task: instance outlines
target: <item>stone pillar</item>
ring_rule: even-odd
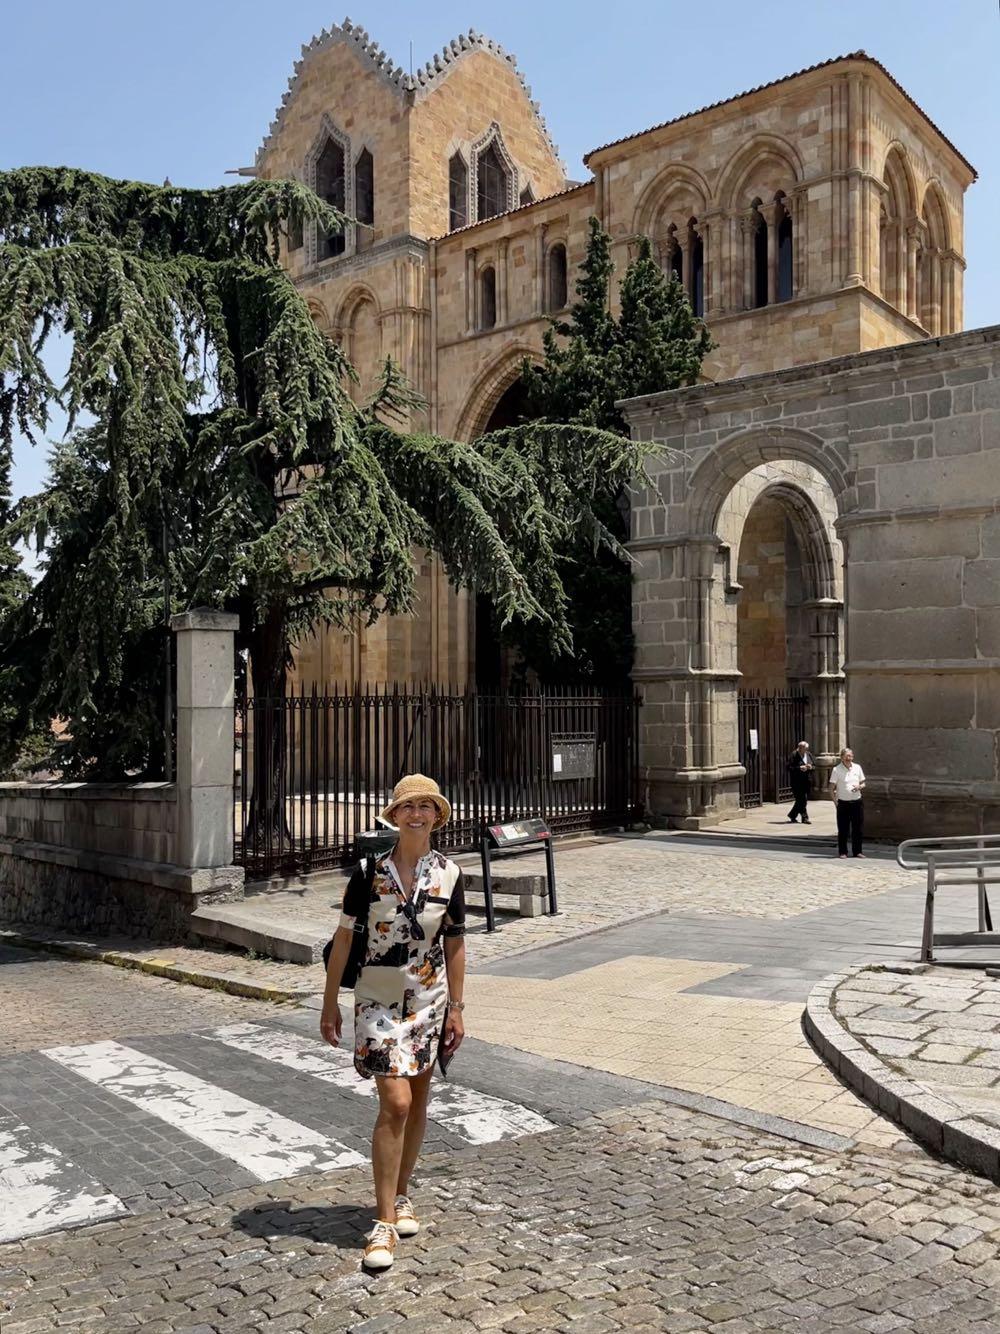
[[[535,262],[535,307],[536,313],[541,314],[547,310],[549,302],[547,288],[546,257],[546,246],[547,224],[543,223],[537,230],[536,235]]]
[[[754,305],[754,287],[755,261],[754,240],[756,228],[753,213],[740,218],[739,222],[742,242],[741,248],[742,266],[742,284],[735,284],[736,291],[742,290],[742,310],[751,310]]]
[[[470,333],[475,331],[477,324],[476,258],[477,254],[476,248],[471,248],[465,252],[466,268],[466,332]]]
[[[508,297],[508,270],[509,238],[503,237],[498,240],[497,251],[496,281],[497,285],[497,325],[504,326],[509,322]]]
[[[919,227],[915,224],[907,226],[905,234],[906,250],[906,303],[905,312],[910,319],[919,320],[917,274],[917,258],[920,241],[920,234]]]
[[[808,291],[808,195],[806,189],[797,189],[791,198],[793,261],[793,297],[805,296]]]
[[[207,609],[196,609],[173,616],[170,624],[176,635],[177,661],[177,745],[176,768],[177,808],[177,863],[184,868],[212,868],[232,865],[234,829],[234,636],[239,624],[238,616]]]
[[[777,224],[778,206],[773,203],[766,205],[762,205],[758,210],[767,227],[767,305],[774,305],[777,298]]]

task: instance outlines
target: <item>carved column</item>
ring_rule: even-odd
[[[756,219],[752,212],[739,217],[741,240],[739,252],[742,258],[742,310],[751,310],[754,306],[754,290],[755,256],[754,243],[756,228]],[[741,285],[737,282],[734,287],[738,292]]]
[[[759,206],[758,211],[767,228],[767,305],[775,304],[777,296],[777,225],[778,207],[776,203]]]
[[[794,191],[791,197],[793,264],[793,297],[808,295],[808,195],[805,187]]]
[[[476,260],[477,252],[475,248],[471,248],[465,252],[466,268],[466,333],[475,331],[477,323],[476,278]]]
[[[502,326],[507,324],[509,320],[508,301],[508,268],[509,238],[503,237],[497,241],[497,323]]]
[[[905,229],[906,261],[906,303],[905,312],[910,319],[919,320],[919,313],[917,299],[917,257],[920,244],[920,229],[918,224],[910,223]]]

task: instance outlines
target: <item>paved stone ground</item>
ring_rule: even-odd
[[[733,846],[726,831],[694,835],[654,833],[559,845],[556,864],[560,915],[524,919],[510,913],[498,913],[499,930],[487,934],[482,913],[472,909],[467,940],[469,966],[476,967],[561,942],[577,942],[602,931],[665,912],[702,917],[735,917],[780,921],[828,906],[849,904],[909,884],[912,877],[884,857],[846,864],[831,856],[823,838],[798,825],[792,827],[770,806],[737,823],[758,835],[775,825],[790,843],[771,852],[759,847]],[[36,925],[8,922],[2,925],[41,940],[48,938],[65,943],[77,940],[139,960],[169,961],[196,973],[224,973],[260,985],[306,995],[323,990],[323,966],[285,963],[211,945],[202,948],[148,943],[116,935],[100,936],[42,929]],[[337,920],[343,884],[338,880],[267,896],[287,917],[288,924]],[[513,858],[505,866],[509,873],[543,873],[543,856]],[[824,803],[813,818],[822,827]],[[801,873],[788,875],[790,865]],[[461,858],[472,867],[476,859]]]
[[[929,1160],[799,1147],[663,1103],[645,1103],[520,1141],[427,1156],[416,1193],[425,1224],[419,1237],[404,1243],[395,1269],[376,1279],[358,1271],[367,1176],[359,1169],[232,1191],[207,1203],[170,1206],[156,1219],[128,1219],[0,1248],[0,1301],[8,1307],[3,1334],[142,1329],[148,1334],[241,1334],[245,1331],[383,1334],[405,1324],[412,1330],[570,1331],[574,1334],[767,1331],[956,1334],[995,1330],[1000,1309],[1000,1196],[994,1188]]]
[[[912,977],[874,971],[859,973],[834,991],[833,1012],[845,1030],[882,1059],[885,1065],[991,1125],[1000,1128],[1000,981],[977,971],[935,967]]]

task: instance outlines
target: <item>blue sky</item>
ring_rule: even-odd
[[[589,0],[507,0],[502,4],[352,0],[348,13],[404,67],[421,65],[450,39],[471,26],[494,37],[515,54],[573,178],[585,179],[581,156],[593,147],[818,62],[862,47],[882,62],[978,170],[980,178],[966,197],[966,327],[1000,322],[1000,266],[996,244],[1000,199],[1000,138],[996,111],[1000,25],[996,0],[780,0],[666,0],[595,5]],[[225,182],[225,170],[252,162],[303,42],[345,14],[322,1],[229,0],[40,0],[32,6],[8,1],[3,7],[4,75],[0,85],[0,166],[71,164],[118,176],[196,186]],[[16,454],[15,489],[34,490],[44,473],[44,450],[21,443]]]

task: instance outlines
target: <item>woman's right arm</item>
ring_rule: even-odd
[[[321,1036],[333,1046],[337,1046],[341,1035],[342,1019],[338,1000],[340,985],[349,955],[354,935],[354,927],[357,917],[368,912],[370,888],[369,881],[363,868],[359,867],[350,880],[344,895],[340,922],[334,936],[327,972],[320,1021]]]
[[[333,947],[330,955],[320,1019],[320,1029],[322,1037],[334,1048],[338,1045],[342,1029],[342,1017],[339,1006],[339,993],[340,983],[349,954],[353,937],[353,928],[341,924],[335,933]]]

